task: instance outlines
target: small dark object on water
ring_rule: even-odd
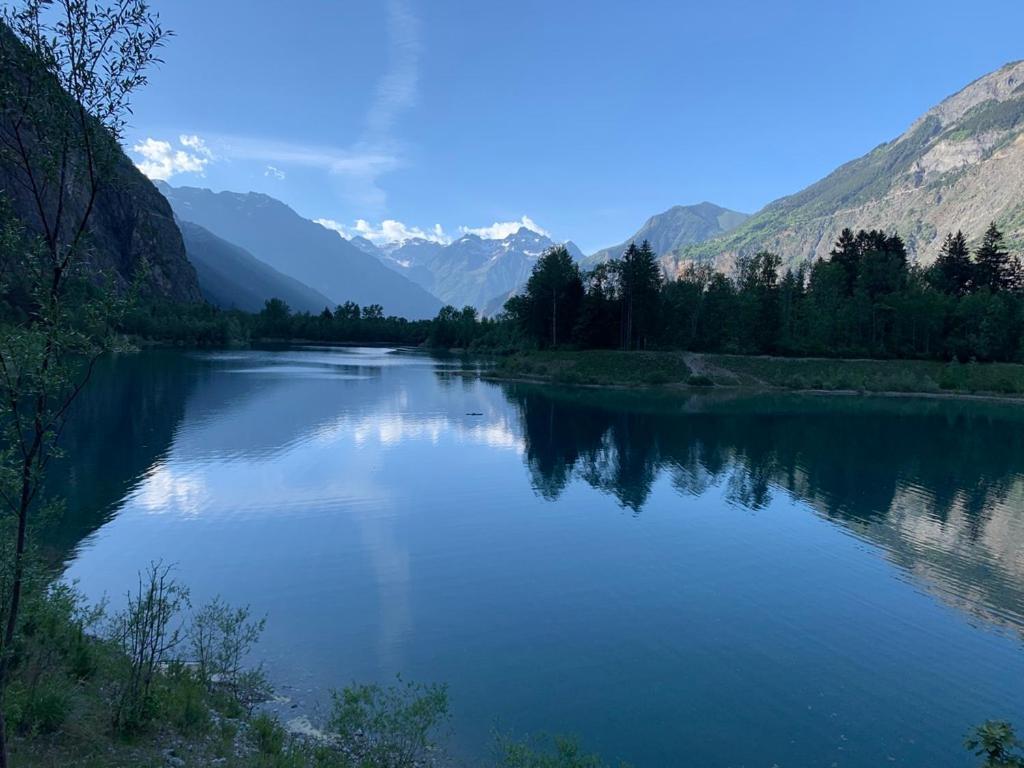
[[[479,412],[467,412],[466,415],[469,416],[483,416],[483,413]]]

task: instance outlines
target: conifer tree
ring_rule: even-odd
[[[932,271],[933,282],[938,289],[948,294],[956,296],[965,296],[972,288],[973,284],[974,270],[967,245],[966,239],[962,231],[958,231],[955,235],[948,233]]]
[[[1013,264],[1009,252],[1005,249],[1003,234],[992,221],[985,234],[982,242],[975,252],[974,257],[974,280],[976,287],[988,289],[994,293],[1011,289],[1013,280]]]

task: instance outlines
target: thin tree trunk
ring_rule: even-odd
[[[4,712],[4,708],[0,701],[0,768],[9,768],[10,765],[8,755],[6,731],[6,720]]]
[[[552,323],[552,347],[557,346],[557,292],[553,291],[553,300]]]

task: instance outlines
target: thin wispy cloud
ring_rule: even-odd
[[[203,174],[210,163],[240,161],[259,163],[264,177],[283,180],[292,167],[320,169],[336,179],[341,196],[363,215],[378,216],[386,210],[387,194],[379,182],[382,177],[403,165],[404,143],[395,134],[397,118],[416,103],[421,49],[419,23],[411,0],[387,0],[387,68],[375,84],[359,138],[355,141],[334,146],[303,144],[244,135],[182,135],[177,146],[160,138],[148,137],[132,148],[137,166],[151,178],[166,180],[180,174]]]
[[[409,0],[388,0],[388,69],[378,82],[373,102],[366,116],[366,137],[368,141],[380,140],[391,141],[395,121],[400,113],[415,104],[417,93],[420,47],[418,18],[414,14]]]

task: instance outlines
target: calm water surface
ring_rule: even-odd
[[[119,601],[138,570],[156,559],[175,564],[197,603],[218,594],[269,618],[259,655],[296,714],[323,711],[326,690],[353,681],[408,679],[449,683],[457,751],[467,758],[486,754],[492,729],[578,733],[589,747],[638,766],[964,766],[974,764],[961,745],[967,728],[989,717],[1024,721],[1024,420],[1020,405],[801,396],[711,398],[549,389],[463,380],[444,361],[385,349],[303,349],[201,354],[154,352],[117,359],[102,372],[81,408],[60,490],[70,496],[69,521],[48,536],[88,596]]]

